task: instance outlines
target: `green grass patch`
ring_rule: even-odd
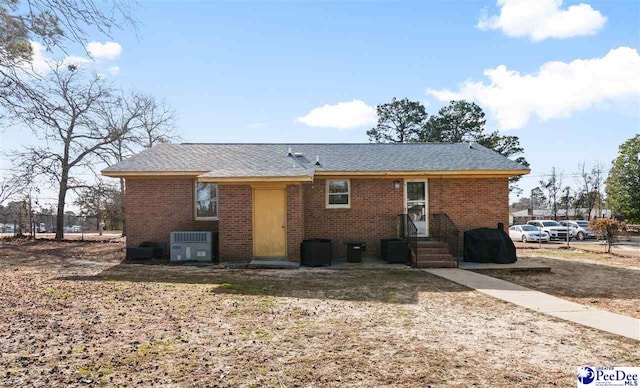
[[[72,294],[66,291],[51,287],[52,288],[49,288],[41,289],[40,292],[46,295],[49,295],[60,298],[66,298],[71,296]]]
[[[178,338],[171,340],[157,340],[144,344],[138,345],[137,352],[140,357],[143,358],[151,356],[160,356],[171,353],[175,350],[175,346],[186,341]]]
[[[77,372],[81,377],[93,380],[97,380],[106,381],[114,374],[113,367],[109,361],[105,363],[93,364],[86,364],[77,368]]]
[[[273,289],[273,285],[269,283],[265,282],[250,280],[240,282],[232,282],[234,283],[225,282],[221,283],[217,288],[233,291],[238,293],[247,294],[266,294]]]

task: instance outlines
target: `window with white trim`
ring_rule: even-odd
[[[326,193],[327,191],[326,206],[328,208],[350,208],[351,203],[350,198],[350,180],[346,179],[342,179],[338,180],[327,180],[327,184]]]
[[[217,184],[204,182],[195,182],[195,216],[196,220],[218,220],[218,207]]]

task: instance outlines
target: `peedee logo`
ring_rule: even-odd
[[[582,367],[578,368],[577,378],[580,383],[585,385],[590,384],[594,381],[595,377],[595,373],[593,369],[589,367],[585,366],[586,367]]]
[[[584,366],[578,368],[577,375],[578,387],[638,387],[639,385],[640,368],[636,367],[594,367]]]

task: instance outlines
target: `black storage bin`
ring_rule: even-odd
[[[302,241],[300,250],[301,254],[301,264],[308,266],[320,266],[331,265],[332,255],[332,244],[330,239],[308,239]]]
[[[346,241],[347,247],[347,261],[351,263],[358,263],[362,262],[362,254],[366,247],[366,243],[357,241]]]
[[[148,259],[159,259],[163,257],[163,250],[159,243],[149,241],[145,241],[136,248],[126,248],[126,258],[131,260]]]
[[[148,259],[152,259],[154,255],[154,248],[137,247],[135,248],[126,248],[126,258],[132,260]]]
[[[382,259],[389,263],[406,263],[409,258],[409,246],[408,241],[394,238],[395,239],[381,239],[381,253]]]

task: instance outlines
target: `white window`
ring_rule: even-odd
[[[346,179],[339,180],[327,180],[327,185],[326,190],[327,194],[326,205],[327,208],[350,208],[351,203],[350,198],[350,180]]]
[[[218,207],[217,184],[213,183],[199,182],[195,182],[195,216],[196,220],[218,220]]]

